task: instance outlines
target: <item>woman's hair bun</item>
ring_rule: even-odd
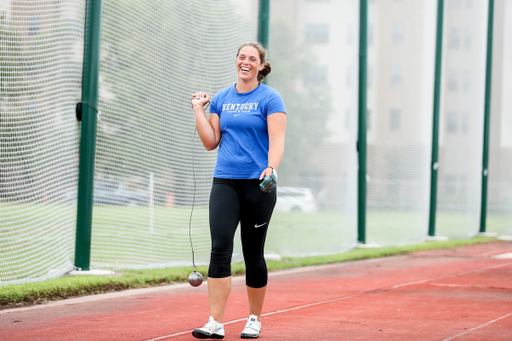
[[[258,74],[258,81],[261,82],[262,82],[265,77],[271,72],[271,64],[268,62],[266,62],[263,68]]]

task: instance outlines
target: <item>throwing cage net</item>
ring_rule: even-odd
[[[371,1],[369,8],[368,63],[367,170],[367,243],[381,245],[404,244],[422,241],[426,236],[428,223],[430,168],[432,133],[433,86],[436,15],[435,2],[423,1],[398,2],[394,1]]]
[[[512,233],[512,171],[512,118],[512,97],[508,94],[512,94],[512,65],[510,61],[512,57],[512,3],[505,0],[500,0],[495,2],[494,27],[493,74],[491,108],[491,131],[490,135],[489,168],[487,210],[487,231],[503,235]]]
[[[445,13],[443,43],[443,52],[442,101],[440,115],[438,193],[436,234],[453,238],[467,238],[477,234],[480,226],[481,185],[482,169],[483,133],[487,30],[488,2],[461,2],[447,1],[445,7]]]
[[[193,202],[194,206],[191,230],[197,265],[208,263],[210,244],[208,217],[208,201],[217,151],[207,152],[196,133],[194,115],[190,101],[191,93],[203,90],[212,96],[223,88],[236,82],[235,62],[237,49],[243,42],[256,40],[258,1],[119,1],[111,0],[104,3],[103,14],[99,104],[102,114],[98,127],[95,182],[95,203],[93,215],[91,266],[98,268],[135,268],[190,265],[192,257],[189,238],[189,221]]]
[[[11,284],[57,277],[73,268],[71,257],[73,253],[76,228],[76,202],[78,147],[78,127],[74,112],[75,106],[81,96],[83,45],[84,3],[75,1],[1,1],[0,7],[0,282]]]
[[[288,117],[284,157],[279,172],[278,200],[269,231],[267,250],[286,256],[300,256],[320,254],[337,253],[353,248],[357,241],[356,228],[357,158],[356,151],[357,123],[358,21],[359,5],[352,1],[316,2],[292,1],[272,1],[271,13],[269,59],[273,68],[268,84],[280,92],[286,104]]]
[[[190,95],[203,90],[211,95],[236,82],[235,55],[240,43],[257,40],[258,4],[257,0],[177,1],[103,0],[99,100],[100,118],[97,131],[91,261],[91,268],[126,269],[192,265],[191,235],[198,265],[208,264],[210,247],[208,203],[217,151],[206,152],[196,133]],[[81,98],[85,13],[85,1],[8,0],[0,3],[0,285],[56,278],[72,269],[76,230],[80,127],[75,118],[75,105]],[[342,252],[357,246],[357,173],[359,2],[354,0],[311,1],[277,0],[271,1],[269,55],[273,70],[266,82],[282,94],[288,111],[285,155],[279,169],[278,201],[267,237],[267,255],[298,257]],[[429,210],[436,16],[436,1],[369,1],[367,176],[367,244],[396,245],[423,241],[427,234]],[[487,1],[447,0],[445,5],[437,212],[437,235],[465,239],[477,233],[481,192]],[[512,218],[512,96],[512,44],[512,6],[505,0],[496,0],[495,7],[487,231],[510,235]],[[238,235],[233,260],[242,260]]]

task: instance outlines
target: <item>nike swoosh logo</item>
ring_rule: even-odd
[[[236,114],[234,115],[235,117],[240,115],[241,114]]]
[[[265,225],[266,223],[265,221],[265,223],[258,225],[254,224],[256,225],[253,227],[258,228]]]

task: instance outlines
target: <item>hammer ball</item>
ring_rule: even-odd
[[[203,281],[203,277],[202,277],[201,273],[195,271],[189,275],[188,280],[189,284],[194,287],[197,287],[201,285]]]

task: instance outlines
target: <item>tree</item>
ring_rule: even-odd
[[[296,35],[284,19],[277,19],[271,24],[269,53],[272,71],[269,77],[269,85],[279,91],[283,98],[289,115],[288,119],[285,146],[285,153],[280,169],[281,179],[287,181],[289,185],[301,185],[301,182],[308,182],[316,180],[314,174],[321,170],[314,164],[309,162],[314,154],[321,146],[327,134],[327,128],[326,123],[332,110],[328,98],[330,97],[328,85],[316,83],[311,77],[315,66],[313,61],[316,59],[312,51],[312,45],[308,42],[299,42]]]

